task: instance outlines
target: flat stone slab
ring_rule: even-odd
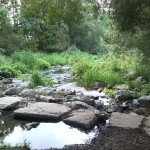
[[[0,110],[6,110],[13,109],[20,104],[18,103],[23,99],[20,97],[4,97],[0,98]]]
[[[42,119],[51,121],[52,120],[58,120],[63,116],[66,114],[68,114],[70,111],[72,109],[64,105],[53,103],[38,102],[33,104],[32,104],[27,107],[18,109],[13,112],[13,116],[16,117],[23,118],[36,119],[40,119],[38,120]]]
[[[79,110],[75,110],[71,112],[73,113],[69,114],[71,116],[63,120],[65,123],[70,125],[86,129],[88,129],[92,127],[96,124],[98,120],[96,114],[97,113],[93,113],[95,112],[88,110],[90,109],[77,109]]]
[[[144,129],[150,137],[150,116],[148,117],[146,117],[144,124]]]
[[[136,128],[139,128],[139,125],[140,127],[142,120],[146,117],[139,115],[126,114],[124,113],[115,112],[113,113],[112,114],[110,120],[110,126],[120,127],[127,128],[134,128],[132,129]]]

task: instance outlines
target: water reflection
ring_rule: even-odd
[[[31,144],[29,145],[33,148],[31,149],[46,149],[52,147],[61,148],[65,145],[74,144],[82,144],[86,142],[88,140],[94,137],[97,131],[96,127],[93,131],[92,131],[87,134],[78,130],[79,129],[72,128],[62,122],[58,122],[60,123],[40,123],[40,124],[37,128],[33,128],[30,130],[23,129],[19,126],[15,127],[13,132],[7,135],[3,140],[4,144],[10,144],[11,146],[15,146],[24,142],[25,140]]]

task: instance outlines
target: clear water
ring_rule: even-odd
[[[4,144],[8,144],[12,146],[23,144],[25,140],[28,143],[30,143],[30,147],[33,149],[39,149],[37,150],[43,149],[47,149],[52,147],[55,148],[61,148],[65,146],[65,145],[76,144],[83,144],[95,137],[96,133],[98,132],[96,128],[89,132],[88,133],[82,132],[75,128],[73,128],[67,125],[62,122],[58,122],[60,123],[41,123],[35,128],[33,128],[30,130],[29,131],[26,129],[21,128],[21,126],[16,126],[13,131],[3,138],[3,142]]]

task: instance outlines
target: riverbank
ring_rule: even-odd
[[[94,138],[90,144],[84,145],[79,145],[69,146],[65,148],[62,148],[61,150],[149,150],[150,148],[150,136],[148,136],[146,132],[141,129],[135,129],[114,127],[108,127],[107,130],[104,131],[98,134],[98,136]],[[61,149],[57,149],[52,148],[48,150],[60,150]]]

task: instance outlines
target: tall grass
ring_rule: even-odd
[[[40,52],[24,51],[16,52],[12,54],[11,58],[4,56],[0,54],[0,68],[5,68],[6,71],[11,70],[6,68],[11,66],[14,70],[18,72],[19,71],[22,73],[28,73],[26,72],[32,73],[37,70],[47,69],[52,65],[72,65],[72,75],[75,77],[76,81],[80,83],[85,86],[92,86],[97,81],[100,85],[105,86],[109,84],[115,85],[116,84],[122,83],[126,83],[130,85],[132,87],[142,87],[140,84],[133,81],[125,81],[128,80],[124,77],[129,73],[134,71],[135,77],[142,76],[149,82],[150,78],[149,73],[150,75],[150,67],[149,69],[150,60],[147,59],[147,63],[143,63],[144,58],[142,54],[135,49],[121,53],[123,52],[113,53],[115,52],[110,52],[107,54],[102,56],[87,54],[89,53],[82,52],[79,50],[71,50],[73,51],[68,50],[62,53],[55,53],[49,54]]]
[[[97,82],[101,85],[105,86],[109,84],[113,85],[123,83],[127,83],[125,77],[128,73],[133,72],[134,72],[135,76],[135,78],[139,76],[144,76],[147,81],[150,79],[150,71],[149,67],[145,67],[150,63],[150,61],[146,64],[143,63],[143,55],[136,50],[133,50],[122,53],[116,53],[110,52],[106,55],[98,57],[97,55],[96,60],[95,59],[91,57],[90,60],[87,55],[86,58],[82,58],[80,61],[74,62],[73,67],[72,74],[78,76],[77,81],[86,86],[92,86],[93,83]],[[128,81],[129,85],[130,84],[129,82],[131,81]]]

